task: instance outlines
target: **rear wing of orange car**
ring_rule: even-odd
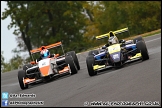
[[[58,42],[47,46],[43,46],[47,49],[50,49],[55,47],[62,46],[62,43],[60,42]],[[31,55],[32,54],[33,54],[41,51],[41,47],[36,49],[30,50]]]
[[[96,36],[96,40],[97,38],[98,40],[103,38],[110,37],[110,33],[113,33],[114,35],[119,34],[130,30],[128,30],[128,27],[127,27],[119,30],[114,31],[110,31],[110,32],[102,35]]]

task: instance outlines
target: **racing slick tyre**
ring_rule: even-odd
[[[95,53],[95,55],[99,54],[98,50],[91,50],[93,51],[89,51],[88,55],[93,55],[93,57]]]
[[[80,65],[76,54],[75,51],[69,51],[71,52],[67,52],[66,55],[71,55],[72,56],[74,61],[76,65],[78,70],[80,70]]]
[[[76,74],[78,72],[77,67],[75,64],[71,55],[67,55],[69,56],[65,56],[65,61],[68,65],[69,64],[71,71],[71,75]]]
[[[22,90],[25,89],[29,88],[28,87],[28,84],[24,84],[23,79],[26,78],[26,72],[24,70],[20,70],[19,72],[18,70],[18,79],[20,87]]]
[[[141,53],[143,62],[145,60],[147,60],[149,59],[148,51],[146,45],[144,41],[140,41],[136,43],[137,48]]]
[[[143,36],[140,36],[134,39],[133,40],[134,44],[135,44],[139,41],[144,41],[142,37]]]
[[[93,66],[95,62],[94,57],[93,55],[89,55],[88,57],[87,55],[86,62],[88,71],[89,75],[89,76],[93,76],[97,74],[97,73],[98,72],[94,71]]]

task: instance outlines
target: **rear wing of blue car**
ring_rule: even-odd
[[[129,31],[128,27],[118,30],[114,31],[110,31],[110,32],[102,35],[96,36],[96,40],[97,38],[98,40],[104,38],[105,38],[108,37],[106,38],[110,37],[110,34],[113,33],[114,35],[119,34],[124,32],[128,32],[126,31],[130,32]]]

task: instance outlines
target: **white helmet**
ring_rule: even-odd
[[[110,45],[114,44],[119,43],[118,38],[115,36],[111,36],[108,40],[109,45]]]
[[[114,44],[119,43],[118,39],[112,31],[110,31],[109,34],[110,38],[108,40],[108,44],[110,45]]]

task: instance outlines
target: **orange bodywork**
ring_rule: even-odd
[[[61,73],[69,70],[69,67],[67,66],[65,67],[64,68],[64,69],[59,71],[59,73]]]
[[[35,78],[33,79],[26,78],[26,80],[25,78],[23,82],[24,82],[25,85],[27,83],[35,80]]]
[[[40,68],[40,70],[43,76],[48,76],[48,71],[50,67],[51,66],[47,66]],[[27,78],[23,80],[24,84],[37,80],[35,78],[31,79],[29,78]],[[67,66],[65,67],[64,68],[64,69],[59,71],[60,74],[65,72],[69,71],[69,67]]]
[[[58,42],[47,46],[43,46],[47,49],[58,46],[62,45],[62,43],[60,42]],[[39,48],[31,50],[29,51],[32,53],[40,52],[42,47]]]
[[[40,71],[43,76],[48,76],[48,72],[49,72],[50,65],[46,66],[45,66],[41,68],[40,67]]]

